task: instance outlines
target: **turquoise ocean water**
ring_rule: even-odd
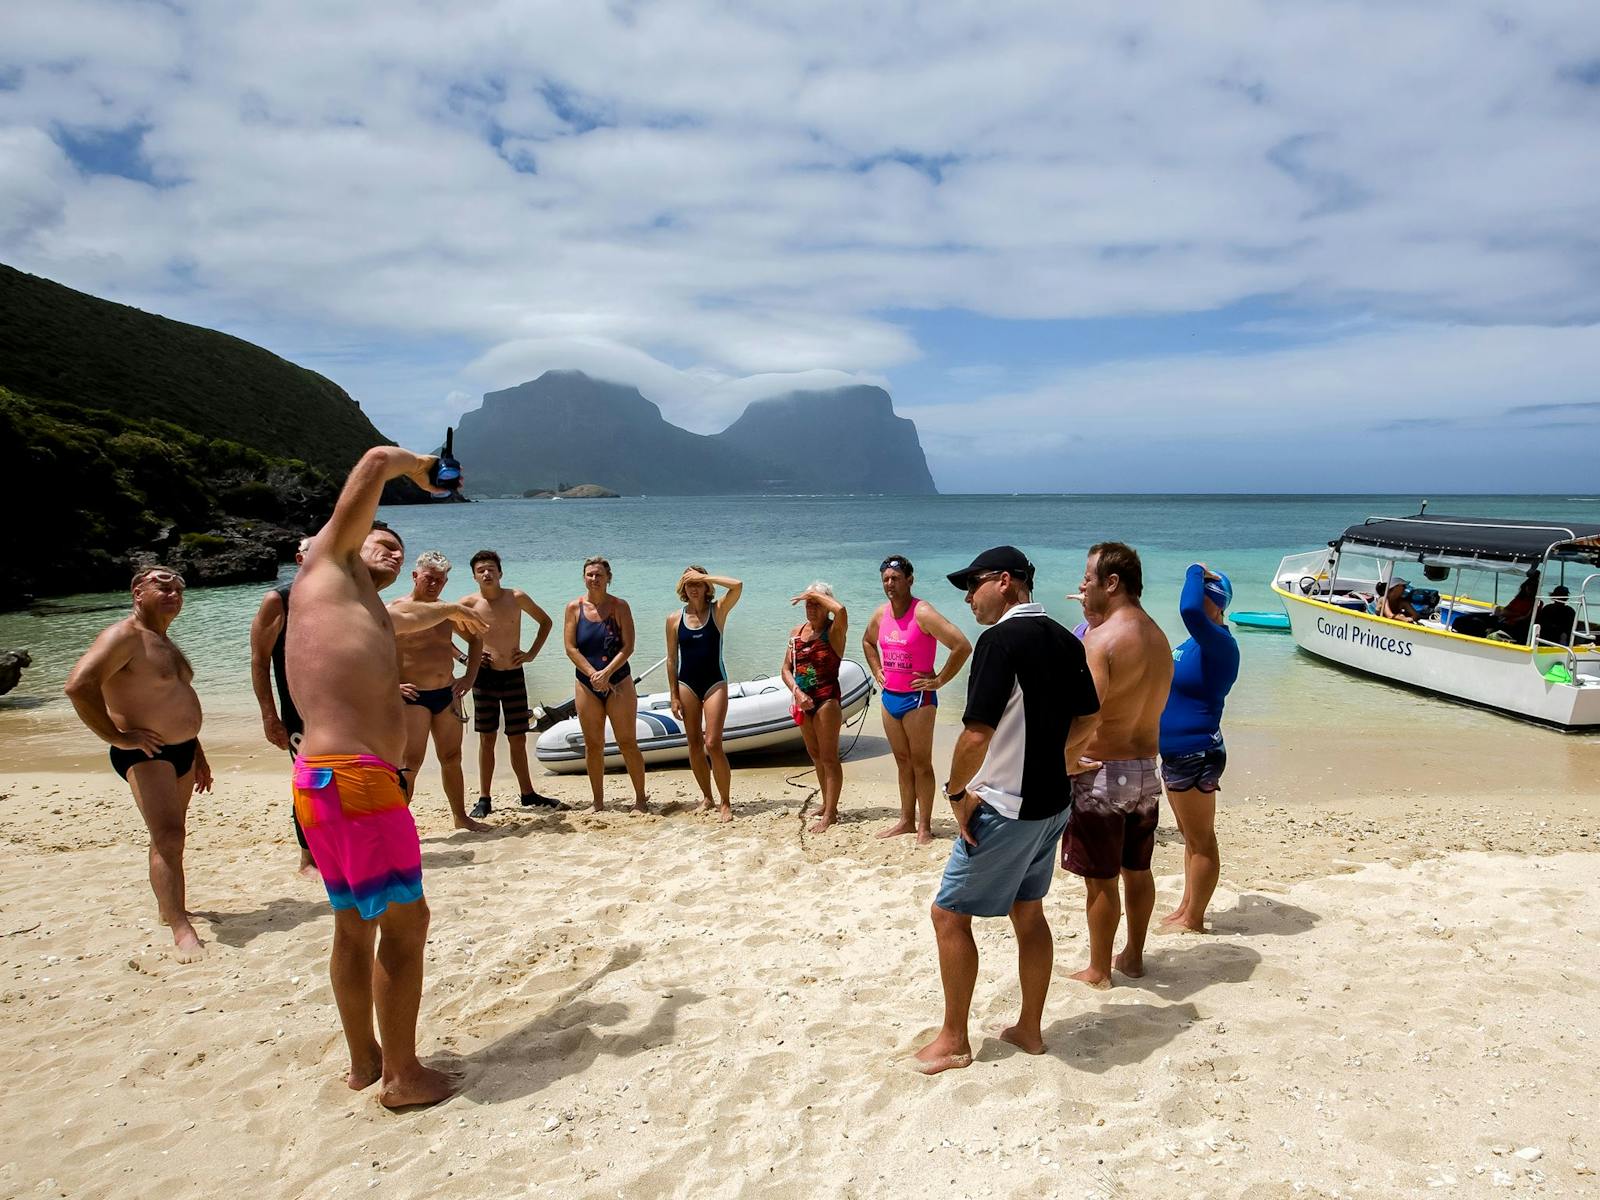
[[[389,508],[382,515],[402,532],[410,555],[437,548],[456,563],[449,596],[473,589],[466,562],[478,548],[496,548],[506,561],[506,582],[527,590],[558,622],[549,646],[528,671],[532,695],[551,701],[571,695],[572,672],[558,646],[562,605],[581,592],[580,563],[589,554],[607,555],[615,570],[614,591],[631,603],[639,627],[636,672],[664,655],[663,618],[677,606],[672,590],[682,568],[693,561],[747,583],[729,627],[725,665],[736,680],[777,673],[787,630],[800,618],[788,600],[815,578],[828,581],[849,608],[852,648],[881,596],[875,567],[887,553],[905,554],[917,565],[917,592],[976,636],[978,630],[957,591],[942,577],[988,546],[1008,541],[1022,548],[1038,566],[1037,598],[1064,624],[1080,620],[1078,605],[1063,598],[1078,588],[1087,547],[1098,540],[1125,540],[1141,551],[1146,571],[1145,606],[1176,641],[1183,636],[1175,607],[1183,570],[1197,560],[1232,576],[1238,609],[1278,609],[1266,583],[1282,555],[1315,548],[1366,516],[1415,513],[1417,496],[1026,496],[629,498],[601,501],[491,500],[468,505]],[[1426,710],[1430,721],[1491,731],[1503,728],[1501,718],[1351,676],[1297,653],[1286,634],[1244,633],[1242,676],[1229,703],[1229,719],[1267,730],[1334,721],[1347,730]],[[58,718],[71,713],[59,691],[70,666],[100,628],[127,610],[127,595],[120,593],[63,598],[24,612],[0,614],[0,647],[27,647],[36,661],[17,691],[0,700],[0,750],[70,735]],[[263,585],[194,590],[172,632],[195,664],[212,738],[254,738],[255,718],[249,687],[247,634]],[[1592,521],[1600,518],[1600,501],[1567,497],[1433,496],[1430,513]],[[944,720],[960,712],[960,681],[944,694]],[[655,673],[642,690],[664,687],[664,672]],[[387,595],[401,594],[410,581],[404,576]]]

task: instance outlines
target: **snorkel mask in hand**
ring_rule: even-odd
[[[462,483],[462,471],[460,463],[453,455],[453,427],[447,427],[447,433],[444,445],[439,455],[429,470],[429,480],[435,489],[432,494],[437,498],[446,498],[460,491]]]

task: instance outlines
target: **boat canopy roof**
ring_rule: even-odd
[[[1568,524],[1530,520],[1419,515],[1400,518],[1374,517],[1346,529],[1330,546],[1340,550],[1491,569],[1509,569],[1536,564],[1548,557],[1593,561],[1600,557],[1600,524]]]

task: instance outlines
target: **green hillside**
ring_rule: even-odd
[[[87,295],[0,264],[0,385],[37,400],[110,411],[137,420],[160,419],[206,437],[226,439],[268,454],[294,458],[342,475],[368,447],[387,441],[344,390],[324,377],[237,338]]]
[[[316,527],[331,509],[339,485],[334,476],[300,462],[269,456],[229,440],[201,436],[166,421],[133,420],[114,413],[26,398],[0,386],[0,442],[14,449],[8,485],[15,504],[7,525],[8,567],[0,576],[0,607],[14,607],[31,597],[120,588],[127,586],[133,558],[161,561],[181,569],[197,584],[273,578],[279,559],[291,554],[298,537]]]

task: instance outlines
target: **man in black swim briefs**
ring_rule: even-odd
[[[84,724],[110,746],[111,765],[128,782],[149,834],[149,875],[161,921],[172,929],[175,957],[181,962],[195,962],[205,954],[186,906],[183,859],[187,809],[193,792],[211,790],[212,774],[198,739],[203,717],[189,662],[166,632],[183,607],[185,585],[181,575],[160,567],[145,567],[132,579],[133,614],[103,630],[70,673],[64,690]]]
[[[459,634],[466,643],[466,671],[455,677],[457,628],[446,618],[420,631],[396,636],[406,734],[403,772],[408,798],[414,793],[417,773],[425,759],[431,737],[439,762],[442,782],[455,829],[482,832],[491,827],[468,816],[464,803],[462,702],[479,672],[482,641],[476,634]],[[442,610],[465,612],[463,605],[441,602],[439,598],[448,581],[452,563],[438,551],[427,551],[416,558],[411,594],[387,605],[392,615],[427,610],[437,617]]]
[[[292,580],[275,586],[264,595],[251,625],[250,642],[252,688],[260,710],[265,738],[272,745],[287,752],[293,762],[305,727],[287,687],[284,651]],[[319,879],[305,836],[291,805],[291,817],[300,851],[299,874],[309,879]],[[299,540],[295,557],[296,567],[300,566],[310,545],[310,536]]]

